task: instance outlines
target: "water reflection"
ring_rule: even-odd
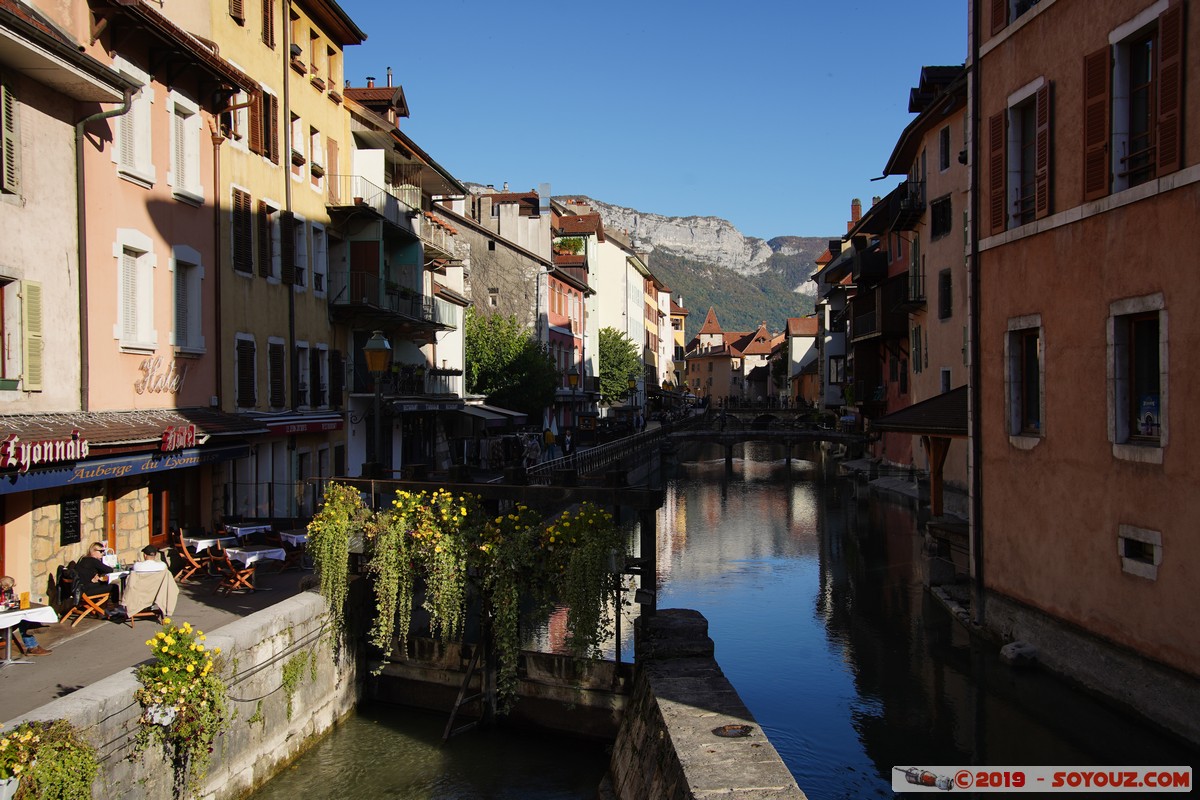
[[[709,619],[717,659],[811,799],[892,797],[890,772],[893,765],[1190,764],[1197,755],[1125,718],[1050,676],[1004,668],[990,649],[973,643],[967,633],[923,588],[919,539],[910,510],[894,502],[858,503],[849,484],[810,482],[812,462],[784,462],[781,450],[765,445],[747,445],[728,472],[721,452],[697,452],[668,485],[668,502],[659,519],[660,607],[697,608]]]

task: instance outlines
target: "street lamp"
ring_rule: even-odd
[[[375,390],[374,409],[374,432],[376,469],[380,469],[383,463],[383,430],[381,422],[382,412],[382,379],[388,369],[391,358],[391,345],[381,330],[376,330],[364,346],[363,353],[367,363],[367,367],[374,379]]]
[[[576,392],[580,381],[580,374],[576,371],[569,371],[567,375],[568,384],[572,392],[572,425],[575,425],[575,421],[578,411]]]
[[[629,394],[631,408],[637,404],[635,402],[636,398],[636,393],[637,383],[635,378],[631,377],[627,380],[628,396]]]

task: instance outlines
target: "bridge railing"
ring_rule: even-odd
[[[648,458],[652,448],[658,447],[667,432],[666,427],[655,427],[631,436],[623,437],[592,448],[578,450],[570,455],[542,462],[526,470],[526,475],[530,483],[548,485],[554,483],[555,473],[561,470],[572,471],[580,475],[596,475],[628,459]]]

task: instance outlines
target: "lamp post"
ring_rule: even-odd
[[[381,330],[376,330],[364,346],[363,353],[367,363],[367,367],[374,379],[375,390],[374,407],[374,443],[375,451],[373,460],[377,471],[382,470],[384,445],[383,441],[382,412],[382,379],[388,369],[391,357],[391,345]]]
[[[567,375],[568,384],[572,392],[572,427],[577,427],[576,417],[578,413],[577,398],[576,394],[580,379],[580,374],[576,371],[569,371]]]

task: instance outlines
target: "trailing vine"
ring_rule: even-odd
[[[349,550],[351,533],[362,528],[368,512],[363,503],[358,489],[343,484],[329,483],[325,489],[322,506],[309,524],[307,550],[312,556],[320,577],[320,592],[328,604],[331,636],[339,642],[345,628],[345,610],[349,577]]]
[[[0,779],[14,779],[18,781],[15,797],[19,800],[49,798],[56,800],[90,800],[92,796],[92,784],[99,769],[95,749],[70,722],[62,719],[45,721],[30,721],[21,723],[9,733],[0,738]]]
[[[293,699],[299,686],[300,680],[309,665],[309,651],[304,651],[289,658],[284,664],[282,670],[282,686],[286,699],[286,718],[291,721],[293,710]]]
[[[447,491],[439,489],[428,495],[413,495],[406,505],[410,508],[416,553],[427,575],[426,590],[423,606],[430,615],[431,634],[436,638],[452,641],[461,637],[465,620],[468,555],[467,541],[474,529],[471,513],[476,504],[474,498],[456,497]]]
[[[375,577],[376,616],[368,633],[370,643],[386,652],[392,647],[394,636],[398,635],[400,650],[405,652],[411,621],[413,598],[413,567],[414,549],[408,531],[415,511],[411,493],[398,492],[392,506],[374,515],[368,527],[367,537],[370,553],[368,568]],[[379,673],[383,666],[382,662],[375,672]]]
[[[544,531],[545,545],[561,555],[555,560],[560,561],[558,588],[560,600],[568,609],[567,623],[568,641],[573,653],[579,656],[600,657],[602,644],[613,632],[614,610],[610,602],[614,581],[612,560],[624,555],[624,536],[615,526],[612,515],[591,503],[583,503],[575,513],[565,512]]]

